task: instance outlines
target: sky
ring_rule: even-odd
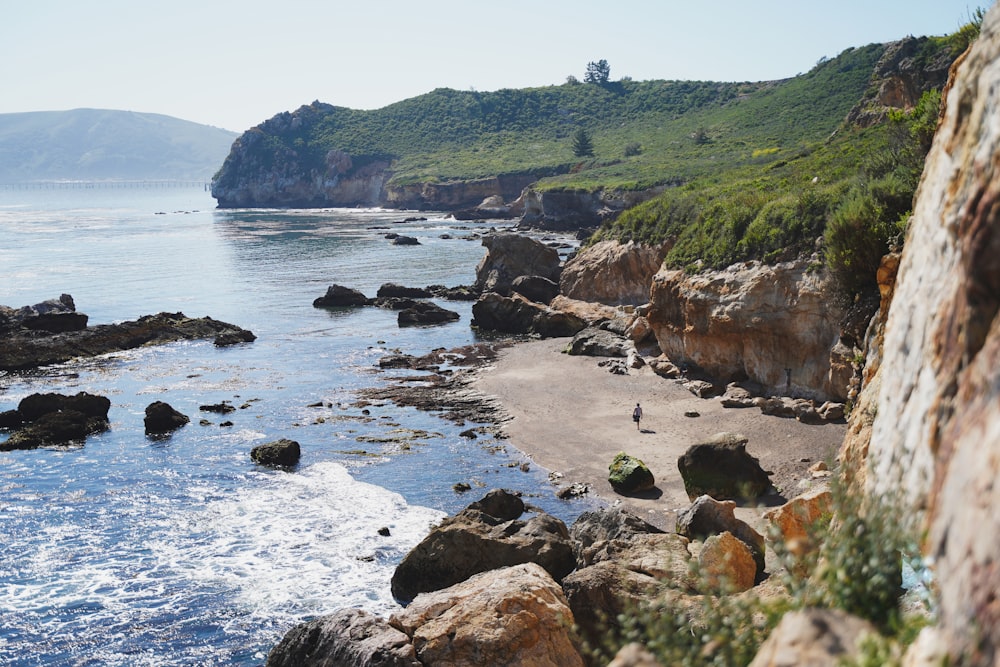
[[[570,74],[582,80],[588,61],[608,60],[612,81],[626,76],[636,79],[755,81],[785,78],[809,71],[821,58],[835,56],[847,48],[913,36],[949,34],[967,22],[977,7],[989,7],[993,0],[687,0],[492,0],[265,0],[3,0],[0,41],[0,113],[96,108],[158,113],[239,132],[314,100],[355,109],[374,109],[439,88],[486,91],[562,84]]]

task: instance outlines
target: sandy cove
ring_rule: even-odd
[[[598,365],[600,358],[563,354],[567,339],[549,339],[516,344],[502,350],[496,362],[479,370],[473,388],[499,400],[510,420],[502,425],[512,444],[541,467],[563,475],[560,484],[585,483],[592,494],[610,503],[619,503],[660,528],[672,529],[677,510],[690,506],[676,462],[691,444],[721,431],[739,432],[750,438],[746,450],[759,459],[763,469],[773,472],[772,481],[787,499],[799,494],[812,480],[807,468],[819,461],[832,462],[847,430],[844,424],[807,425],[791,419],[763,415],[757,408],[734,409],[722,407],[718,399],[699,399],[675,381],[658,377],[648,366],[619,376]],[[641,497],[616,495],[607,480],[609,463],[619,450],[643,459],[655,476],[658,491]],[[637,401],[645,414],[638,432],[630,416]],[[741,507],[739,516],[753,523],[758,510]],[[700,417],[685,417],[686,411],[697,411]]]

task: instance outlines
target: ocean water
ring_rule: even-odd
[[[355,406],[358,389],[384,384],[389,374],[377,370],[378,359],[391,351],[419,354],[475,342],[468,303],[440,302],[461,315],[460,321],[442,326],[399,328],[393,311],[371,308],[331,311],[310,305],[334,282],[373,294],[385,281],[417,286],[470,284],[485,249],[471,235],[505,223],[459,223],[428,212],[424,221],[397,224],[412,213],[377,210],[216,210],[210,195],[199,188],[0,190],[0,303],[16,307],[70,293],[93,325],[164,311],[214,317],[253,330],[257,342],[219,350],[209,341],[175,343],[49,367],[29,374],[0,374],[0,410],[12,409],[31,392],[98,393],[111,398],[111,429],[79,446],[0,453],[0,665],[258,665],[290,626],[349,605],[385,615],[397,607],[388,589],[394,566],[434,523],[498,486],[524,492],[526,499],[570,523],[593,502],[557,500],[544,470],[533,467],[511,442],[485,437],[470,441],[458,435],[464,428],[429,413],[387,404]],[[259,468],[248,459],[251,447],[283,436],[301,442],[303,460],[293,472]],[[147,439],[142,424],[146,404],[164,399],[193,421],[166,439]],[[418,237],[420,246],[393,246],[383,237],[389,230]],[[198,406],[226,401],[238,409],[225,416],[199,410]],[[464,496],[451,489],[459,481],[474,487]]]

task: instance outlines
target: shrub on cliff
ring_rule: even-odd
[[[882,635],[870,638],[864,649],[864,659],[874,660],[878,656],[902,654],[898,647],[910,644],[929,616],[929,601],[907,603],[905,615],[901,599],[902,560],[919,553],[917,530],[901,499],[893,496],[869,496],[858,492],[847,480],[833,483],[830,508],[809,525],[806,539],[787,545],[775,536],[770,539],[785,569],[771,574],[784,588],[784,594],[777,594],[773,584],[761,595],[754,589],[744,594],[687,596],[678,588],[646,604],[637,605],[618,616],[601,647],[590,646],[594,664],[604,664],[625,644],[638,641],[664,665],[722,665],[733,667],[749,664],[783,615],[792,610],[814,608],[841,610],[873,623]],[[913,562],[916,573],[922,573],[922,562]],[[883,662],[864,662],[860,664],[891,664]],[[803,544],[812,545],[803,552]]]
[[[871,192],[854,191],[835,211],[825,232],[826,262],[840,294],[849,301],[853,301],[856,296],[876,287],[876,274],[882,257],[888,252],[890,241],[902,231],[906,220],[888,221],[884,209]]]

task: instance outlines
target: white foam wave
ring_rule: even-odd
[[[55,664],[79,664],[68,655],[86,655],[107,665],[158,664],[155,657],[136,654],[154,642],[173,646],[175,664],[230,664],[232,657],[215,641],[212,656],[195,656],[204,646],[199,636],[220,632],[238,639],[231,643],[258,652],[273,644],[294,623],[344,607],[358,607],[384,616],[397,608],[388,586],[395,565],[443,514],[427,508],[409,506],[398,494],[353,479],[342,465],[324,461],[294,472],[254,472],[231,491],[203,481],[191,483],[177,497],[147,497],[140,489],[97,498],[68,488],[50,510],[72,514],[79,505],[90,521],[68,516],[53,519],[32,533],[23,532],[23,517],[5,513],[6,533],[23,558],[0,569],[0,629],[0,660],[35,646]]]
[[[377,613],[395,608],[388,586],[394,564],[426,533],[429,526],[443,516],[439,511],[408,506],[402,497],[376,486],[355,481],[341,464],[324,461],[296,473],[270,472],[265,484],[241,489],[233,497],[215,502],[171,525],[163,538],[149,542],[149,549],[163,565],[188,578],[231,590],[239,604],[256,614],[267,616],[281,610],[285,613],[315,614],[346,606],[362,607]],[[382,527],[389,528],[389,536],[378,535]]]

